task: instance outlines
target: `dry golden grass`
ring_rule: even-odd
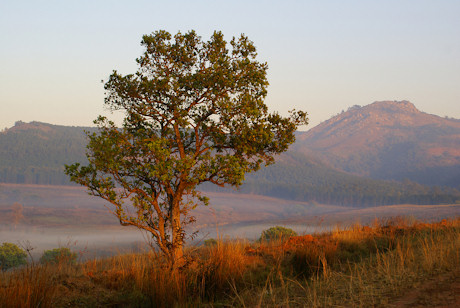
[[[50,266],[34,265],[0,274],[0,307],[111,307],[115,306],[132,307],[262,307],[358,307],[389,306],[399,295],[428,278],[449,273],[458,273],[460,261],[460,219],[431,224],[418,223],[400,219],[375,223],[372,227],[356,225],[346,230],[340,229],[330,233],[295,237],[288,240],[263,243],[250,243],[243,241],[219,241],[214,246],[188,249],[186,266],[176,271],[169,270],[161,256],[154,253],[119,255],[111,258],[88,261],[77,265],[61,264]]]
[[[11,273],[5,273],[1,274],[0,295],[0,307],[51,307],[52,302],[56,289],[53,284],[53,280],[50,276],[48,267],[34,266],[21,269]]]

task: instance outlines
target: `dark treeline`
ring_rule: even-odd
[[[58,167],[26,167],[22,168],[16,167],[5,167],[3,166],[0,170],[0,174],[1,182],[11,183],[26,184],[32,184],[55,185],[71,185],[68,176],[64,174],[64,168]]]
[[[311,201],[328,204],[367,206],[408,203],[413,204],[435,204],[460,202],[460,192],[454,189],[424,186],[407,180],[402,182],[375,180],[351,175],[331,168],[298,152],[291,150],[279,157],[276,164],[263,168],[257,172],[247,175],[245,184],[237,191],[244,193],[252,193],[294,200]],[[52,185],[69,185],[70,181],[63,171],[65,164],[69,164],[86,161],[85,152],[87,142],[84,130],[94,130],[94,128],[89,128],[58,126],[35,122],[29,123],[18,122],[14,127],[0,133],[0,182],[9,183],[39,184]],[[222,191],[222,189],[212,184],[205,184],[201,188],[207,191]]]
[[[302,201],[315,201],[319,203],[361,207],[396,204],[448,204],[455,203],[460,201],[460,193],[454,189],[449,188],[429,187],[418,188],[411,184],[406,185],[395,182],[385,183],[379,181],[363,183],[360,181],[343,183],[335,182],[331,182],[324,185],[317,185],[313,181],[295,185],[282,184],[264,181],[254,181],[250,180],[240,191]]]
[[[409,204],[448,204],[460,202],[460,191],[449,187],[430,187],[406,180],[402,182],[377,180],[356,176],[341,172],[325,166],[319,162],[306,157],[299,153],[289,152],[280,158],[276,164],[263,168],[256,173],[249,174],[245,183],[238,191],[242,193],[253,193],[287,199],[303,201],[315,201],[319,203],[352,206],[372,206],[408,203]],[[218,188],[207,185],[202,188],[209,191],[230,191]]]

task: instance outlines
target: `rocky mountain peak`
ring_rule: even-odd
[[[404,101],[377,101],[365,107],[362,108],[367,109],[371,109],[377,110],[381,112],[394,113],[412,113],[416,114],[421,112],[415,107],[415,105],[408,101],[402,100]]]
[[[14,132],[27,131],[44,132],[49,132],[53,130],[53,125],[45,123],[34,121],[28,123],[21,121],[16,121],[14,126],[6,130],[5,132]]]
[[[307,150],[336,168],[362,176],[368,176],[381,179],[392,179],[401,180],[406,178],[430,185],[435,184],[451,185],[458,180],[460,168],[460,122],[454,119],[447,119],[420,111],[411,103],[407,101],[379,101],[362,107],[354,106],[313,128],[297,138],[296,147]]]
[[[404,101],[377,101],[363,107],[356,105],[309,130],[303,138],[308,139],[321,140],[329,136],[334,136],[340,138],[347,136],[366,135],[372,135],[376,133],[376,129],[395,127],[408,127],[424,125],[431,123],[436,122],[439,117],[426,114],[418,110],[411,102],[403,100]]]

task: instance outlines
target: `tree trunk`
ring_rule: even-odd
[[[185,262],[183,255],[183,246],[178,246],[180,247],[175,247],[173,253],[173,262],[172,266],[174,270],[183,266]]]
[[[183,251],[184,240],[183,239],[183,231],[181,226],[180,215],[180,202],[174,202],[172,213],[172,222],[171,226],[172,230],[172,248],[171,255],[172,259],[171,261],[173,269],[176,269],[180,267],[184,264]]]

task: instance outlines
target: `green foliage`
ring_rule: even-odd
[[[180,259],[185,236],[184,225],[195,220],[188,213],[200,203],[207,205],[208,199],[195,188],[200,184],[208,182],[221,186],[241,186],[246,173],[259,170],[262,166],[274,163],[274,155],[284,152],[295,140],[294,133],[299,125],[307,124],[307,113],[300,111],[292,111],[290,117],[283,117],[276,113],[269,113],[264,101],[267,93],[267,64],[256,61],[257,52],[254,44],[244,35],[226,42],[221,32],[214,32],[209,41],[204,41],[193,31],[183,34],[179,32],[174,37],[166,31],[158,31],[143,37],[142,44],[146,51],[137,61],[139,67],[136,73],[124,76],[114,71],[105,84],[106,95],[105,104],[110,109],[124,112],[125,116],[121,129],[102,115],[95,122],[99,128],[98,133],[88,134],[89,140],[87,155],[89,164],[83,167],[78,163],[66,167],[66,172],[74,182],[88,187],[90,193],[106,200],[113,205],[113,212],[123,225],[135,226],[150,233],[162,252],[172,260]]]
[[[0,267],[3,272],[7,270],[18,266],[27,264],[27,256],[26,252],[13,243],[4,242],[0,247]]]
[[[73,252],[68,248],[64,247],[60,247],[62,248],[56,248],[51,250],[47,250],[45,251],[39,261],[43,264],[64,264],[66,263],[71,264],[75,264],[77,259],[77,254]]]
[[[204,242],[204,246],[209,247],[211,247],[217,245],[218,241],[217,240],[213,238],[208,238],[210,239],[206,239]]]
[[[297,234],[294,230],[280,226],[276,226],[265,230],[261,233],[260,241],[264,241],[279,240],[286,239],[293,236],[297,236]]]

